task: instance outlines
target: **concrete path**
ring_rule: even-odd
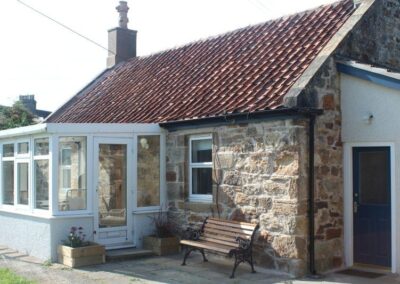
[[[232,266],[231,262],[218,259],[210,258],[210,262],[203,264],[201,256],[195,254],[188,259],[187,266],[181,266],[181,255],[165,257],[153,257],[119,262],[115,262],[78,269],[72,269],[59,264],[44,263],[32,257],[25,255],[4,247],[0,247],[0,267],[10,269],[20,275],[40,283],[56,284],[71,283],[77,284],[82,283],[88,284],[95,283],[111,283],[115,284],[134,283],[219,283],[280,283],[294,284],[317,283],[352,283],[369,284],[400,283],[400,278],[391,275],[373,279],[369,279],[338,274],[331,274],[320,280],[295,280],[286,275],[271,271],[259,269],[257,274],[252,274],[246,265],[239,266],[235,279],[228,279]]]

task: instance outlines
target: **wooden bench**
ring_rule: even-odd
[[[217,253],[235,257],[234,266],[230,278],[234,278],[235,271],[239,264],[243,262],[249,263],[254,274],[255,272],[253,262],[252,249],[253,241],[255,233],[259,227],[259,225],[255,224],[225,220],[213,218],[206,218],[200,230],[196,230],[191,228],[186,229],[187,234],[186,239],[180,241],[180,245],[185,249],[184,259],[182,265],[186,265],[186,260],[192,251],[198,250],[202,255],[205,262],[207,262],[204,251],[215,252]]]

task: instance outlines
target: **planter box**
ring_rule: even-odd
[[[143,241],[143,245],[145,249],[152,250],[156,255],[161,256],[171,254],[175,254],[179,252],[179,239],[176,237],[160,238],[153,236],[146,236]]]
[[[105,263],[105,248],[103,245],[99,245],[95,243],[91,243],[91,245],[84,247],[74,248],[68,246],[60,245],[58,247],[58,259],[59,263],[63,264],[70,267],[78,267],[90,265],[99,264]]]

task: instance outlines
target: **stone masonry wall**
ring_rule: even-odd
[[[400,71],[400,0],[377,0],[358,25],[343,43],[337,52],[340,55],[374,65],[385,67],[394,70]]]
[[[219,163],[214,163],[222,180],[219,191],[219,199],[221,218],[251,222],[261,224],[254,250],[256,264],[261,267],[277,269],[296,275],[305,274],[307,267],[307,231],[308,226],[307,211],[307,196],[308,180],[307,176],[308,162],[308,127],[307,120],[298,120],[284,119],[258,123],[242,124],[197,130],[170,132],[167,137],[167,188],[170,211],[169,216],[180,231],[190,225],[200,225],[206,216],[218,216],[215,204],[196,203],[188,201],[188,140],[190,135],[202,133],[206,134],[213,133],[214,150],[213,159],[218,158]],[[214,203],[216,199],[216,188],[214,184]]]
[[[315,128],[315,222],[315,246],[316,272],[322,272],[332,270],[342,267],[344,255],[343,248],[343,175],[342,165],[343,149],[341,139],[341,119],[339,78],[336,67],[335,60],[331,57],[317,73],[308,86],[301,95],[305,98],[303,101],[311,101],[315,104],[310,106],[324,110],[323,114],[317,117]]]

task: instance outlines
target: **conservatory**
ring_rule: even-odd
[[[14,248],[45,260],[50,259],[55,260],[57,256],[56,248],[66,237],[72,226],[82,226],[87,239],[104,245],[108,248],[141,247],[143,237],[152,233],[153,227],[151,216],[158,212],[165,202],[165,155],[165,132],[156,124],[62,124],[44,123],[36,125],[0,131],[0,232],[0,243]]]

